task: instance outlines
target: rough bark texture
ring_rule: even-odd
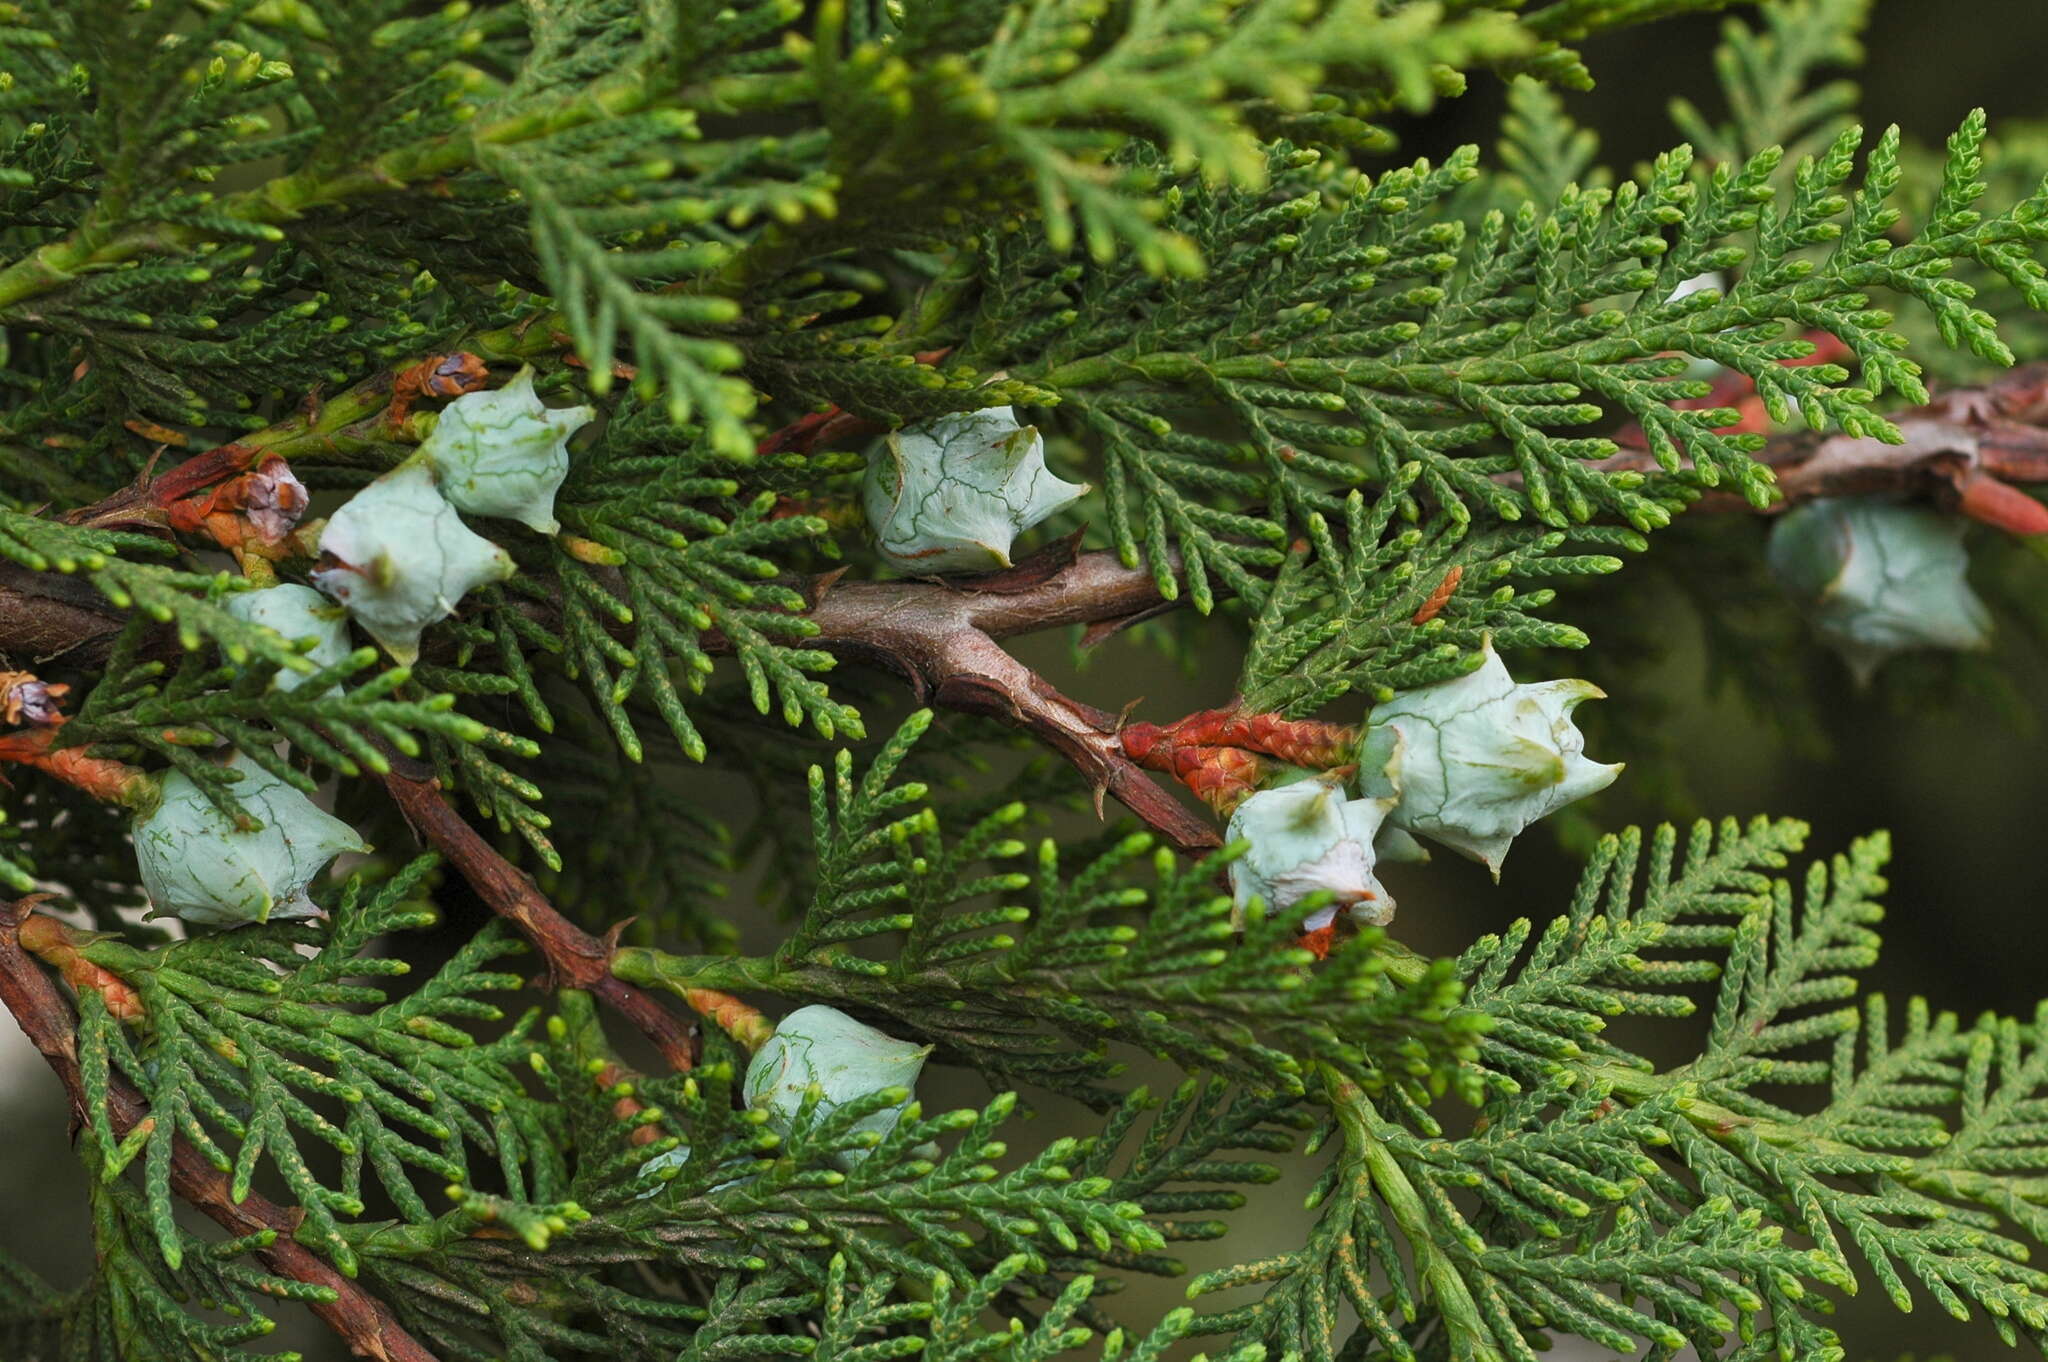
[[[1118,736],[1119,716],[1066,696],[1000,646],[1002,640],[1061,626],[1112,624],[1143,616],[1165,604],[1150,570],[1126,568],[1108,551],[1079,554],[1063,543],[1028,559],[1012,570],[956,585],[938,581],[814,583],[809,617],[820,632],[807,643],[849,661],[882,667],[906,678],[920,701],[956,711],[986,715],[1023,729],[1077,768],[1100,800],[1111,794],[1179,850],[1193,853],[1221,844],[1215,828],[1154,781],[1126,754]]]

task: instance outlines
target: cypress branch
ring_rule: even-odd
[[[303,1302],[360,1354],[395,1360],[773,1358],[1151,1362],[1200,1337],[1224,1360],[1533,1359],[1557,1337],[1639,1357],[1844,1358],[1829,1306],[1863,1282],[2043,1346],[2043,1015],[1976,1019],[1857,994],[1878,949],[1884,838],[1788,875],[1806,829],[1784,818],[1596,835],[1583,796],[1657,755],[1666,719],[1631,668],[1701,617],[1714,656],[1780,720],[1804,702],[1802,624],[1864,671],[1909,648],[1928,691],[1969,697],[2001,664],[1939,656],[2031,618],[2023,540],[2048,531],[2041,138],[1969,116],[1941,148],[1857,129],[1863,0],[1791,0],[1722,28],[1716,100],[1673,107],[1672,149],[1637,170],[1609,166],[1568,94],[1591,83],[1583,39],[1712,5],[1695,0],[1312,1],[582,0],[419,7],[396,0],[31,0],[0,17],[0,752],[12,767],[0,844],[0,996],[53,1067],[78,1121],[95,1269],[66,1291],[0,1257],[0,1339],[37,1356],[219,1358],[258,1343],[278,1306]],[[1444,959],[1418,955],[1399,907],[1421,840],[1483,858],[1523,916]],[[1410,116],[1495,77],[1510,84],[1497,155],[1391,160]],[[1509,841],[1557,830],[1587,863],[1569,903],[1533,906]],[[991,1090],[953,1112],[919,1100],[926,1066],[973,1069]],[[1147,1317],[1116,1290],[1131,1275],[1187,1276],[1188,1306]],[[1587,755],[1566,654],[1613,692]],[[1140,673],[1178,665],[1196,678],[1189,714],[1162,713]],[[1237,1248],[1248,1214],[1295,1232],[1264,1257]],[[1297,1167],[1312,1193],[1288,1220],[1266,1198]],[[1120,1068],[1133,1050],[1168,1071],[1155,1097]],[[1093,666],[1070,681],[1046,659],[1062,636]],[[1059,1100],[1071,1135],[1014,1119]]]

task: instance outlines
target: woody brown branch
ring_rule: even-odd
[[[1774,436],[1756,458],[1774,470],[1780,497],[1761,513],[1773,516],[1811,499],[1846,495],[1900,495],[1930,498],[1948,507],[1956,503],[1963,478],[1979,474],[2017,485],[2048,484],[2048,363],[2035,363],[2009,370],[1982,387],[1953,389],[1936,394],[1928,404],[1891,415],[1902,439],[1895,444],[1865,437],[1802,431]],[[1709,513],[1758,513],[1738,491],[1712,490],[1689,509]],[[1647,451],[1628,450],[1591,465],[1603,471],[1656,471],[1659,465]]]
[[[1076,766],[1097,791],[1115,796],[1179,848],[1193,850],[1215,845],[1214,828],[1179,804],[1123,755],[1109,713],[1061,694],[999,646],[1006,639],[1075,623],[1105,627],[1172,607],[1147,567],[1126,568],[1111,553],[1091,551],[1049,572],[1044,557],[993,577],[955,581],[809,582],[807,592],[820,633],[811,644],[849,661],[885,667],[905,677],[930,703],[998,718],[1031,733]],[[1928,405],[1893,415],[1903,442],[1800,433],[1775,437],[1759,457],[1776,471],[1782,498],[1771,511],[1815,497],[1856,493],[1893,493],[1956,500],[1960,474],[1980,473],[2018,485],[2048,483],[2048,364],[2013,370],[1983,388],[1950,390]],[[125,616],[70,577],[0,566],[0,637],[10,653],[89,669],[104,657]],[[1755,512],[1738,494],[1712,490],[1692,509],[1696,512]],[[1625,451],[1600,465],[1615,470],[1655,467],[1645,453]],[[560,949],[565,959],[583,959],[579,943]]]
[[[383,1304],[292,1238],[298,1216],[255,1193],[235,1201],[226,1176],[212,1167],[197,1150],[181,1139],[174,1142],[170,1174],[172,1191],[235,1237],[273,1230],[277,1238],[256,1254],[269,1270],[279,1276],[328,1288],[337,1295],[331,1302],[306,1302],[307,1307],[345,1341],[354,1355],[380,1362],[437,1362],[436,1355],[409,1334]],[[30,900],[0,905],[0,999],[63,1083],[76,1127],[90,1120],[78,1051],[74,1013],[50,979],[20,943],[19,931],[30,910]],[[148,1117],[147,1104],[117,1076],[109,1085],[106,1111],[118,1138]]]
[[[493,912],[509,921],[542,955],[548,966],[551,987],[585,990],[616,1011],[645,1035],[675,1072],[686,1072],[694,1065],[692,1040],[687,1024],[645,992],[611,974],[612,943],[585,932],[561,914],[521,871],[499,854],[443,797],[438,781],[417,764],[395,756],[381,782],[415,832],[452,864]]]
[[[985,715],[1024,730],[1073,765],[1097,796],[1114,796],[1177,849],[1192,854],[1221,844],[1215,828],[1158,784],[1127,755],[1118,736],[1118,716],[1063,694],[1001,646],[1005,639],[1063,626],[1114,622],[1142,615],[1166,603],[1149,569],[1127,569],[1109,552],[1085,553],[1064,562],[1070,550],[1058,545],[1004,573],[963,582],[821,582],[814,586],[809,618],[819,632],[805,643],[842,658],[895,671],[910,683],[919,701],[962,712]]]

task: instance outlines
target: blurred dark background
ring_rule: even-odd
[[[1660,713],[1670,757],[1636,766],[1591,813],[1603,828],[1697,814],[1796,814],[1815,825],[1811,849],[1826,854],[1873,828],[1890,828],[1895,846],[1884,958],[1870,985],[1894,996],[1918,993],[1967,1017],[1987,1008],[2028,1014],[2048,992],[2048,936],[2036,924],[2048,779],[2042,721],[2048,714],[2048,651],[2014,619],[2006,619],[1995,663],[1915,662],[1861,694],[1829,658],[1792,653],[1779,660],[1789,683],[1815,687],[1811,722],[1789,743],[1750,698],[1711,684],[1714,660],[1700,631],[1688,627],[1607,701],[1582,711],[1594,758],[1638,762],[1619,715]],[[1995,144],[2000,120],[2048,118],[2048,4],[2033,0],[1879,0],[1866,38],[1863,113],[1873,128],[1897,121],[1910,138],[1937,145],[1974,106],[1989,110]],[[1,1245],[62,1284],[76,1283],[89,1266],[81,1168],[71,1154],[58,1086],[18,1033],[0,1024]],[[1676,94],[1719,114],[1710,56],[1723,18],[1709,15],[1656,24],[1587,46],[1598,89],[1569,99],[1574,117],[1601,133],[1604,161],[1623,172],[1678,140],[1663,112]],[[1578,867],[1557,839],[1531,835],[1517,845],[1503,886],[1462,861],[1402,872],[1399,935],[1423,951],[1451,952],[1518,915],[1546,916],[1560,908]],[[1037,640],[1030,657],[1079,696],[1113,707],[1139,692],[1154,718],[1221,701],[1238,659],[1222,640],[1193,676],[1172,671],[1140,643],[1116,641],[1077,674],[1065,641]],[[1972,1360],[2005,1353],[1987,1328],[1954,1326],[1932,1303],[1899,1317],[1873,1289],[1847,1305],[1842,1323],[1853,1362],[1943,1351]],[[1473,90],[1409,129],[1402,152],[1435,157],[1466,141],[1492,146],[1503,101],[1498,86],[1476,79]],[[1272,1213],[1249,1218],[1228,1242],[1237,1262],[1299,1242],[1299,1179],[1276,1187]],[[1979,573],[2013,579],[2018,593],[2048,589],[2048,567],[1985,543]],[[312,1358],[341,1357],[324,1333],[284,1307],[274,1346],[299,1346]],[[975,1084],[938,1075],[925,1089],[928,1106],[976,1098]],[[1162,1283],[1127,1304],[1134,1318],[1180,1303],[1180,1286]],[[1559,613],[1600,633],[1598,617],[1563,602]],[[1561,1347],[1558,1358],[1587,1362],[1610,1353]],[[1061,1114],[1050,1110],[1033,1137],[1057,1135]],[[1776,602],[1743,598],[1732,609],[1780,610]],[[1720,531],[1739,547],[1756,526]]]

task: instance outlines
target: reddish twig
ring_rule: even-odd
[[[1169,724],[1135,723],[1126,725],[1119,734],[1125,752],[1143,767],[1172,775],[1219,814],[1228,817],[1244,799],[1257,790],[1275,762],[1298,767],[1326,770],[1352,761],[1359,732],[1353,727],[1314,720],[1288,719],[1273,713],[1247,713],[1235,707],[1197,711]]]
[[[529,879],[487,843],[442,796],[439,784],[431,775],[403,770],[404,759],[393,757],[391,771],[382,777],[383,785],[414,830],[454,866],[495,913],[511,922],[546,959],[553,986],[586,990],[624,1016],[652,1042],[675,1071],[688,1071],[693,1063],[691,1036],[685,1024],[648,994],[611,974],[612,943],[587,933],[565,918],[533,885]]]
[[[1453,565],[1423,604],[1411,617],[1410,624],[1419,626],[1436,617],[1452,597],[1461,581],[1464,573],[1464,565]]]
[[[757,454],[764,455],[785,452],[807,454],[822,446],[870,436],[886,429],[881,425],[834,407],[827,411],[808,414],[763,438],[757,444]]]
[[[141,1022],[147,1015],[137,990],[115,973],[88,960],[83,950],[95,934],[76,931],[51,916],[30,912],[19,921],[17,939],[22,948],[56,970],[78,997],[89,991],[97,993],[109,1013],[120,1020]],[[39,894],[25,897],[14,906],[17,915],[48,897]]]
[[[66,513],[66,522],[94,528],[205,534],[241,559],[251,556],[277,561],[292,550],[287,540],[309,505],[309,493],[280,455],[247,445],[232,442],[192,456],[160,474],[148,468],[134,483],[102,501]]]
[[[660,1128],[654,1121],[641,1118],[648,1107],[632,1095],[633,1074],[616,1063],[606,1063],[593,1078],[593,1084],[600,1093],[614,1098],[611,1107],[611,1114],[622,1123],[630,1123],[632,1128],[627,1143],[636,1146],[643,1146],[663,1138]]]
[[[1109,553],[1090,553],[1061,565],[1058,546],[1004,574],[955,582],[840,583],[813,594],[812,619],[822,631],[812,644],[853,660],[881,663],[909,678],[921,699],[952,708],[993,715],[1032,733],[1075,765],[1098,793],[1112,793],[1183,851],[1215,846],[1216,833],[1141,774],[1140,764],[1175,775],[1222,811],[1256,781],[1257,752],[1292,759],[1258,743],[1188,735],[1184,742],[1145,750],[1146,726],[1126,735],[1138,741],[1131,751],[1116,743],[1113,717],[1062,695],[997,645],[1004,638],[1058,625],[1087,624],[1092,638],[1165,605],[1149,570],[1125,568]],[[1999,528],[2018,533],[2048,532],[2048,511],[2010,484],[2048,483],[2048,364],[2014,370],[1981,389],[1959,390],[1893,417],[1903,442],[1796,434],[1774,438],[1760,457],[1775,470],[1782,497],[1771,512],[1815,497],[1885,492],[1928,497]],[[811,448],[839,417],[828,413],[776,433],[763,446]],[[1711,512],[1754,512],[1740,494],[1710,491],[1694,509]],[[1596,466],[1617,470],[1651,470],[1656,464],[1646,451],[1624,451]],[[1449,576],[1413,618],[1426,623],[1458,584]]]
[[[68,512],[62,517],[67,523],[100,528],[148,528],[165,526],[166,508],[248,472],[265,456],[263,450],[232,441],[194,455],[159,473],[151,463],[133,483],[101,501]]]
[[[278,1276],[324,1287],[336,1294],[331,1302],[306,1302],[308,1308],[348,1343],[353,1355],[381,1362],[437,1362],[436,1356],[401,1326],[385,1305],[292,1238],[299,1216],[254,1193],[238,1201],[233,1198],[227,1176],[214,1169],[198,1151],[181,1139],[174,1143],[169,1181],[175,1193],[235,1237],[273,1230],[277,1238],[256,1254]],[[77,1126],[90,1120],[77,1048],[75,1016],[52,982],[23,948],[19,933],[33,901],[25,900],[0,907],[0,999],[63,1083]],[[117,1077],[109,1085],[107,1113],[118,1137],[149,1116],[144,1100]]]
[[[1127,753],[1143,767],[1172,776],[1221,817],[1228,818],[1244,800],[1257,791],[1272,772],[1272,764],[1264,755],[1235,746],[1187,744],[1156,740],[1158,725],[1129,725],[1120,736]]]
[[[678,990],[689,1006],[701,1016],[711,1021],[751,1053],[760,1049],[774,1035],[775,1027],[760,1011],[729,993],[705,988],[683,988]]]
[[[57,723],[0,734],[0,764],[12,763],[29,766],[74,786],[102,801],[138,808],[152,797],[157,783],[147,772],[123,762],[96,755],[90,747],[53,748],[60,729]]]

